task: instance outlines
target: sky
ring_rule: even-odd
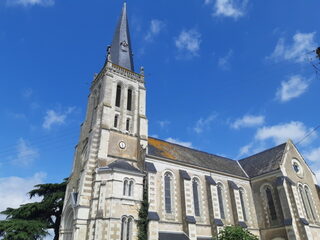
[[[149,135],[204,151],[228,157],[237,160],[292,139],[320,181],[320,131],[311,131],[320,125],[319,100],[320,78],[314,66],[319,67],[319,61],[313,51],[320,45],[319,0],[273,0],[263,1],[241,0],[214,0],[162,1],[131,0],[127,2],[130,29],[134,55],[135,71],[139,71],[140,66],[144,66],[147,91],[147,115],[149,122]],[[59,182],[70,174],[75,146],[79,135],[79,127],[84,119],[90,84],[95,73],[99,72],[105,60],[106,47],[110,45],[123,2],[119,0],[0,0],[0,78],[2,85],[0,89],[0,131],[0,210],[31,201],[25,195],[36,183]]]

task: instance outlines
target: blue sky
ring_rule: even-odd
[[[254,1],[250,0],[228,0],[148,1],[136,0],[127,2],[136,71],[141,66],[145,66],[147,91],[147,111],[150,135],[235,159],[241,158],[281,143],[290,137],[296,144],[311,130],[320,124],[319,101],[320,78],[308,59],[317,64],[314,53],[309,53],[320,45],[319,1],[283,0]],[[79,132],[79,126],[84,119],[89,86],[94,74],[99,71],[105,59],[106,48],[111,42],[114,30],[123,2],[112,0],[71,1],[65,0],[0,0],[0,77],[2,84],[0,90],[1,112],[0,125],[0,195],[3,200],[0,210],[9,204],[15,206],[26,200],[24,193],[38,182],[58,182],[70,174],[74,150]],[[320,134],[316,132],[297,146],[316,173],[320,176]]]

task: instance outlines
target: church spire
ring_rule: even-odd
[[[117,27],[115,31],[114,37],[112,43],[110,51],[111,56],[111,60],[113,63],[128,69],[132,71],[134,71],[134,67],[132,55],[132,50],[130,38],[129,28],[127,16],[127,12],[126,3],[124,3],[122,10]]]

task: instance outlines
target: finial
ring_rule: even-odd
[[[140,74],[143,75],[144,75],[144,67],[142,65],[140,68]]]

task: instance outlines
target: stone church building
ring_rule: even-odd
[[[81,126],[80,138],[75,153],[73,167],[67,188],[60,230],[60,240],[137,240],[137,228],[138,214],[143,195],[144,185],[148,188],[149,214],[148,240],[208,240],[217,235],[220,230],[229,225],[237,225],[247,229],[262,240],[320,240],[320,205],[315,176],[293,143],[289,140],[283,144],[238,161],[178,145],[148,136],[148,122],[146,114],[146,92],[143,67],[139,72],[135,72],[127,16],[126,4],[124,4],[111,46],[108,49],[106,62],[99,74],[95,75],[90,90],[85,120]]]

